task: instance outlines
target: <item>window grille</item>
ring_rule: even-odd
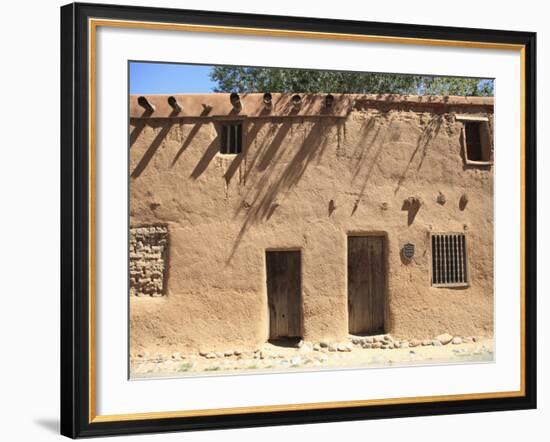
[[[239,122],[236,123],[222,124],[222,131],[221,138],[220,153],[225,154],[237,154],[241,153],[242,149],[242,124]]]
[[[468,270],[467,259],[466,238],[464,233],[452,233],[450,234],[432,234],[431,239],[432,267],[432,286],[464,286],[468,284]]]

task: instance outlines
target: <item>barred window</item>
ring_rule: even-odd
[[[231,123],[226,123],[222,125],[221,143],[220,148],[220,153],[225,154],[237,154],[241,153],[242,149],[242,122],[233,122]]]
[[[432,269],[432,286],[437,286],[456,287],[468,285],[468,270],[466,242],[465,234],[461,233],[450,233],[446,234],[432,234],[431,239]]]

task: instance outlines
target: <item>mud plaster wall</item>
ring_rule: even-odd
[[[254,347],[268,338],[268,311],[265,281],[265,249],[300,248],[302,256],[303,335],[307,340],[340,339],[347,336],[347,291],[346,272],[347,234],[377,232],[387,236],[388,284],[386,331],[402,338],[426,338],[444,332],[465,335],[491,335],[493,327],[493,168],[465,166],[461,133],[462,123],[455,119],[454,111],[398,109],[389,106],[355,108],[346,119],[319,118],[253,119],[245,121],[243,154],[237,156],[219,155],[218,125],[210,120],[160,119],[132,120],[130,127],[130,222],[132,226],[165,224],[169,232],[169,270],[165,297],[130,297],[132,351],[160,348],[217,350]],[[435,288],[430,285],[430,232],[467,232],[470,287],[461,289]],[[399,252],[407,241],[416,244],[415,256],[410,264],[403,263]],[[406,198],[417,197],[422,203],[416,215],[406,209]],[[460,197],[467,193],[467,207],[460,207]],[[445,205],[437,202],[438,193],[445,195]]]

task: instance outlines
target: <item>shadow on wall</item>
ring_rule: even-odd
[[[417,154],[419,154],[418,164],[416,168],[416,172],[420,170],[425,159],[431,141],[436,138],[444,122],[444,115],[437,115],[430,120],[420,135],[415,148],[407,164],[399,179],[396,187],[394,191],[394,196],[399,191],[414,160]]]
[[[170,131],[172,126],[168,125],[161,129],[141,159],[132,172],[131,175],[132,178],[136,178],[140,176],[143,172],[158,149]],[[130,136],[130,146],[133,144],[132,141],[133,134],[139,126],[135,126],[134,130]],[[178,111],[173,110],[169,117],[174,117],[178,115]],[[139,134],[143,128],[140,128],[138,134]],[[137,138],[137,135],[134,137]]]
[[[408,221],[407,219],[408,226],[412,225],[417,214],[421,207],[422,203],[420,199],[415,197],[410,197],[405,199],[402,206],[402,211],[408,211]]]
[[[129,137],[129,147],[131,148],[132,146],[138,138],[141,133],[148,122],[147,118],[151,116],[153,112],[153,109],[146,109],[141,116],[143,119],[137,121]]]
[[[297,184],[304,174],[311,162],[322,157],[328,143],[331,130],[343,123],[326,120],[300,118],[306,128],[303,140],[289,161],[282,146],[292,128],[292,120],[276,119],[269,122],[257,120],[250,124],[244,138],[243,152],[235,157],[224,174],[224,178],[228,184],[244,161],[245,169],[241,177],[245,185],[252,170],[263,172],[254,186],[248,189],[242,197],[242,201],[233,218],[237,218],[244,213],[244,220],[227,262],[231,261],[244,235],[251,225],[257,222],[270,219],[279,206],[281,196]],[[352,182],[362,176],[351,215],[355,213],[366,193],[367,187],[381,154],[391,139],[393,122],[390,114],[386,114],[385,119],[379,122],[377,117],[367,118],[359,131],[359,142],[345,157],[352,162],[353,173]],[[405,169],[400,175],[394,194],[400,189],[416,157],[419,156],[416,171],[420,171],[431,142],[438,134],[444,121],[444,117],[439,115],[432,118],[421,133]],[[157,134],[131,174],[131,178],[138,178],[145,169],[172,127],[168,125]],[[205,171],[219,150],[220,135],[218,132],[194,168],[190,177],[195,180]],[[174,157],[172,167],[177,162],[205,123],[199,122],[194,125]],[[405,200],[402,209],[408,211],[408,225],[412,224],[421,204]],[[268,124],[267,133],[261,140],[257,140],[257,134]],[[141,125],[136,125],[131,133],[130,142],[134,136],[134,132],[142,130]],[[253,155],[249,155],[252,143],[256,143]],[[332,215],[336,206],[328,208],[328,216]],[[276,167],[279,163],[285,167]]]
[[[369,158],[367,169],[355,201],[351,214],[353,216],[361,203],[365,196],[367,187],[375,167],[378,163],[379,157],[383,150],[391,130],[392,122],[390,118],[388,125],[377,124],[377,118],[371,117],[362,126],[359,133],[359,142],[352,151],[352,158],[357,158],[353,177],[353,181],[358,177],[365,166],[366,159]],[[382,128],[385,128],[386,135],[382,141],[377,143]]]
[[[334,125],[316,121],[310,124],[309,131],[305,134],[304,139],[294,155],[282,169],[276,167],[284,155],[284,149],[280,148],[291,127],[292,122],[282,122],[275,131],[271,130],[272,137],[270,142],[257,146],[255,154],[247,166],[247,175],[254,167],[264,172],[254,187],[249,189],[243,197],[243,201],[247,203],[240,206],[235,214],[236,218],[245,211],[243,224],[238,234],[227,262],[231,261],[245,233],[251,225],[262,220],[267,220],[272,216],[279,204],[278,199],[282,193],[286,192],[297,184],[311,163],[322,156],[328,143],[328,137],[330,130]]]
[[[229,184],[234,175],[241,165],[242,162],[246,160],[251,145],[254,141],[257,135],[263,126],[264,126],[265,122],[261,120],[256,120],[245,134],[245,138],[242,153],[241,155],[237,155],[231,163],[224,175],[227,184]],[[243,184],[246,184],[246,174],[243,180]]]
[[[170,166],[173,167],[180,157],[185,151],[189,146],[196,135],[200,130],[204,124],[204,122],[199,122],[194,125],[187,137],[178,151],[175,156]],[[203,110],[200,115],[201,117],[205,117],[211,112],[211,107],[203,105]]]

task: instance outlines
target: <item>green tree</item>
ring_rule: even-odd
[[[367,73],[323,71],[275,68],[237,67],[223,67],[219,66],[213,68],[210,74],[211,79],[217,83],[216,92],[236,92],[241,93],[264,92],[329,93],[367,93],[376,94],[381,93],[404,94],[437,95],[493,96],[493,80],[470,78],[444,77],[437,77],[414,75]]]

